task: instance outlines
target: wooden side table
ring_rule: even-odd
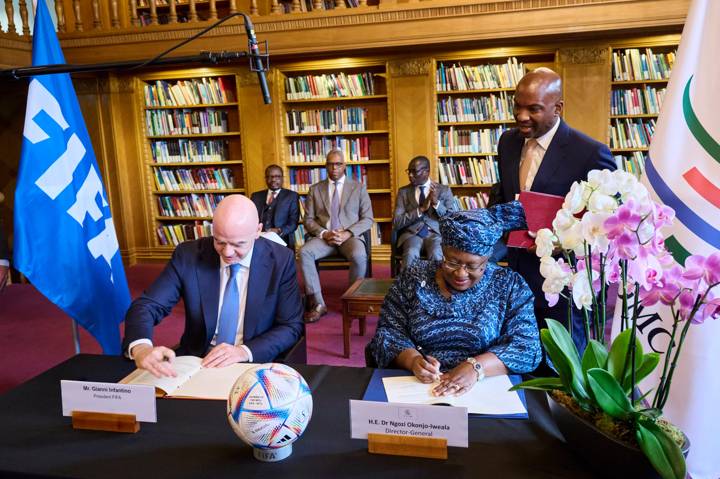
[[[388,279],[360,278],[342,295],[343,335],[344,347],[344,358],[350,357],[350,331],[352,320],[357,317],[359,320],[359,334],[364,337],[366,323],[364,318],[368,315],[379,315],[380,310],[385,297],[391,286],[394,280]]]

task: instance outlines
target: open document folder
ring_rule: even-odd
[[[418,381],[409,371],[375,369],[362,400],[419,404],[436,404],[443,403],[455,406],[468,407],[468,414],[499,418],[528,418],[524,391],[508,391],[511,387],[521,381],[520,377],[516,375],[509,376],[505,375],[488,377],[479,382],[468,392],[460,396],[434,396],[430,393],[435,384],[425,384]]]

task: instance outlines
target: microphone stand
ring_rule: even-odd
[[[257,64],[265,71],[269,68],[267,48],[267,41],[263,42],[265,46],[265,53],[253,52],[222,52],[218,53],[204,52],[196,55],[164,58],[168,54],[217,27],[228,20],[237,16],[243,16],[247,31],[247,25],[252,25],[248,16],[244,13],[237,12],[221,19],[192,36],[148,60],[132,60],[121,62],[116,62],[74,65],[70,64],[58,64],[15,68],[0,70],[0,79],[7,78],[19,79],[34,76],[52,74],[90,72],[124,69],[134,70],[146,67],[187,63],[206,63],[215,64],[250,57],[250,71],[257,71]]]

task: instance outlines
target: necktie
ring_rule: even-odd
[[[330,228],[333,230],[340,229],[341,225],[339,217],[340,215],[340,201],[338,191],[339,182],[333,182],[334,188],[330,208],[330,213],[331,219]]]
[[[223,343],[234,345],[237,331],[239,311],[240,296],[236,276],[242,265],[238,264],[229,265],[230,272],[223,296],[223,302],[219,318],[219,326],[216,341],[216,345]]]
[[[270,190],[270,193],[267,200],[267,205],[268,205],[272,204],[278,193],[278,191],[274,191]]]
[[[526,185],[529,175],[538,154],[539,145],[536,139],[532,138],[527,141],[523,150],[522,158],[519,169],[519,185],[521,191],[529,190],[532,185]]]
[[[420,238],[425,238],[429,235],[429,231],[427,225],[423,220],[423,224],[417,234]],[[425,203],[426,199],[425,191],[425,185],[419,186],[420,192],[419,196],[418,201],[419,206],[421,206]]]

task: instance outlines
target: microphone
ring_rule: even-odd
[[[253,25],[248,15],[243,13],[244,23],[245,28],[248,39],[248,47],[249,49],[251,70],[256,71],[257,72],[264,103],[267,104],[271,104],[271,99],[264,68],[260,55],[258,47],[258,43],[255,34]]]

